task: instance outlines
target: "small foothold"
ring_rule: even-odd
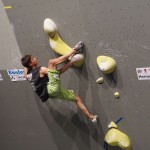
[[[105,78],[101,77],[97,79],[96,82],[97,83],[101,84],[102,82],[103,84],[104,79]]]
[[[108,126],[108,128],[118,128],[118,127],[112,120]]]
[[[120,95],[119,92],[115,92],[114,95],[116,98],[119,98]]]

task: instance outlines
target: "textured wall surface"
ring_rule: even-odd
[[[103,150],[103,140],[104,136],[107,132],[107,126],[110,121],[114,121],[123,116],[123,120],[118,125],[119,129],[124,132],[130,137],[132,145],[132,150],[145,150],[150,149],[149,136],[150,116],[149,107],[150,103],[149,99],[150,95],[149,91],[150,87],[149,80],[139,81],[136,72],[136,68],[143,67],[149,67],[150,45],[150,20],[149,16],[150,12],[150,0],[92,0],[55,0],[57,1],[49,0],[15,0],[11,1],[7,0],[0,1],[1,12],[0,17],[4,20],[0,25],[0,38],[1,48],[0,55],[4,60],[0,59],[0,72],[5,80],[0,81],[0,116],[1,120],[0,129],[0,149],[5,150],[13,149],[18,150]],[[59,32],[65,42],[73,47],[79,40],[85,41],[85,51],[86,59],[83,67],[79,69],[75,68],[71,68],[62,75],[62,84],[65,88],[72,89],[81,97],[90,111],[99,116],[99,123],[95,126],[87,120],[74,103],[70,103],[58,100],[49,100],[43,105],[32,90],[29,84],[25,81],[15,82],[11,82],[6,73],[6,69],[20,67],[20,63],[11,65],[5,61],[7,57],[20,59],[20,55],[31,54],[39,58],[39,64],[46,66],[49,59],[57,56],[50,48],[47,36],[43,30],[43,20],[48,17],[54,20],[58,27]],[[107,55],[113,58],[117,61],[117,68],[114,74],[115,84],[112,79],[102,74],[96,63],[96,58],[100,55]],[[100,76],[104,76],[104,82],[101,86],[95,82]],[[11,51],[3,53],[3,49],[9,50],[11,46],[16,52],[16,56],[12,56],[13,52]],[[113,95],[117,90],[120,94],[120,98],[116,99]],[[13,8],[4,10],[2,5],[6,6],[10,5]],[[110,147],[108,149],[119,149]],[[6,44],[1,43],[3,40]],[[10,25],[8,22],[9,17]]]
[[[1,47],[0,64],[0,70],[10,69],[13,68],[17,67],[21,67],[21,63],[19,62],[21,57],[21,54],[18,45],[16,41],[16,39],[14,35],[13,28],[12,24],[10,24],[5,10],[4,11],[4,6],[1,0],[0,2],[0,18],[1,22],[0,29],[0,43]]]

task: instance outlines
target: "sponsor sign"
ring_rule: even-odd
[[[9,69],[11,70],[7,70],[8,76],[10,76],[11,81],[22,81],[27,79],[25,78],[24,77],[24,69]]]
[[[150,67],[147,67],[143,68],[136,68],[136,69],[138,80],[150,80]]]

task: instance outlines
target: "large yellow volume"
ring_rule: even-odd
[[[113,146],[117,146],[125,150],[130,150],[131,146],[131,143],[129,137],[125,134],[119,130],[117,129],[117,125],[113,122],[111,122],[111,124],[109,126],[110,129],[107,133],[104,140],[110,145]]]
[[[72,48],[65,43],[60,37],[57,31],[57,29],[56,25],[51,19],[47,18],[46,20],[45,18],[44,25],[44,30],[49,36],[49,40],[51,48],[57,53],[61,55],[64,55],[68,53]],[[84,60],[84,55],[82,54],[78,54],[76,55],[80,55],[80,60],[79,60],[73,64],[75,65],[73,66],[79,67],[83,64]]]

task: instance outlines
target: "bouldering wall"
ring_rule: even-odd
[[[131,141],[132,150],[140,149],[145,150],[150,148],[149,139],[150,114],[149,109],[150,86],[148,77],[142,76],[147,80],[138,80],[136,68],[142,68],[146,69],[145,74],[148,72],[150,51],[150,32],[149,28],[150,24],[149,16],[150,10],[150,2],[147,0],[137,0],[129,1],[117,0],[113,1],[107,0],[75,0],[58,0],[54,1],[50,0],[28,0],[24,1],[16,0],[11,1],[3,0],[0,4],[1,9],[0,14],[1,21],[0,28],[0,41],[1,45],[0,64],[0,72],[3,78],[0,82],[0,88],[1,92],[0,97],[1,101],[0,110],[1,125],[0,126],[0,149],[7,150],[11,149],[20,150],[32,149],[41,150],[58,150],[62,149],[69,150],[103,150],[104,137],[108,130],[107,126],[112,121],[116,122],[120,117],[124,118],[118,123],[118,128],[129,136]],[[78,41],[83,40],[85,44],[85,62],[81,68],[70,68],[61,76],[62,84],[65,88],[72,89],[80,96],[85,104],[91,112],[100,116],[97,125],[94,125],[86,119],[82,113],[78,109],[74,103],[70,103],[59,100],[53,100],[49,99],[45,104],[41,103],[39,98],[35,95],[27,81],[12,82],[7,74],[7,69],[17,69],[22,68],[19,61],[24,54],[31,54],[37,57],[40,65],[47,66],[48,60],[59,56],[50,48],[48,38],[43,29],[43,23],[45,18],[50,18],[57,24],[58,30],[62,38],[69,46],[73,47]],[[100,70],[97,64],[96,60],[99,55],[105,55],[113,58],[117,63],[117,68],[112,76],[104,75]],[[103,84],[97,84],[96,81],[100,77],[104,78]],[[119,92],[120,98],[115,98],[114,93]],[[109,149],[118,149],[120,148],[110,146]],[[12,6],[7,9],[4,6]]]

